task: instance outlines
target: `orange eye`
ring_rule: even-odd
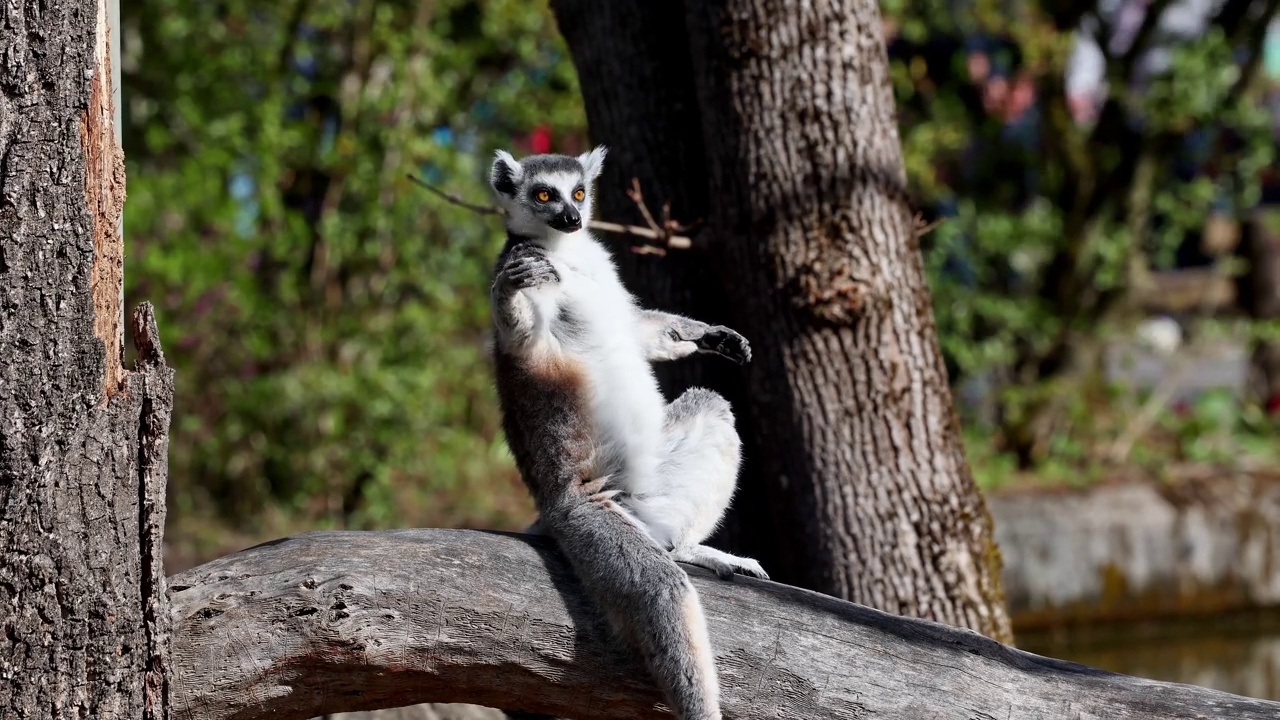
[[[535,197],[538,202],[545,203],[550,200],[550,193],[546,190],[541,190],[535,193]]]
[[[574,200],[579,202],[583,201],[585,197],[585,193],[584,189],[580,188],[574,191],[573,196]]]

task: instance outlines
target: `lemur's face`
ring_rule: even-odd
[[[592,183],[599,175],[606,151],[604,147],[599,147],[575,158],[563,155],[531,155],[518,162],[506,151],[498,150],[490,175],[491,184],[507,215],[507,227],[514,232],[534,238],[547,238],[557,233],[570,234],[581,230],[591,219]]]

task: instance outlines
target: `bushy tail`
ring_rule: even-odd
[[[720,720],[719,689],[711,645],[700,601],[685,572],[615,503],[602,494],[591,497],[572,496],[559,508],[544,508],[540,529],[554,538],[592,599],[603,609],[613,627],[639,651],[678,720]]]

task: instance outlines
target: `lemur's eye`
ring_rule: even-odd
[[[573,196],[574,200],[580,202],[584,200],[585,196],[585,192],[583,188],[579,188],[574,191]]]
[[[538,202],[545,203],[550,200],[550,193],[546,190],[540,190],[535,193],[535,198]]]

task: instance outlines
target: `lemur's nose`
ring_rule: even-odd
[[[571,208],[567,208],[562,217],[562,221],[568,229],[576,230],[581,228],[581,217],[577,210]]]

